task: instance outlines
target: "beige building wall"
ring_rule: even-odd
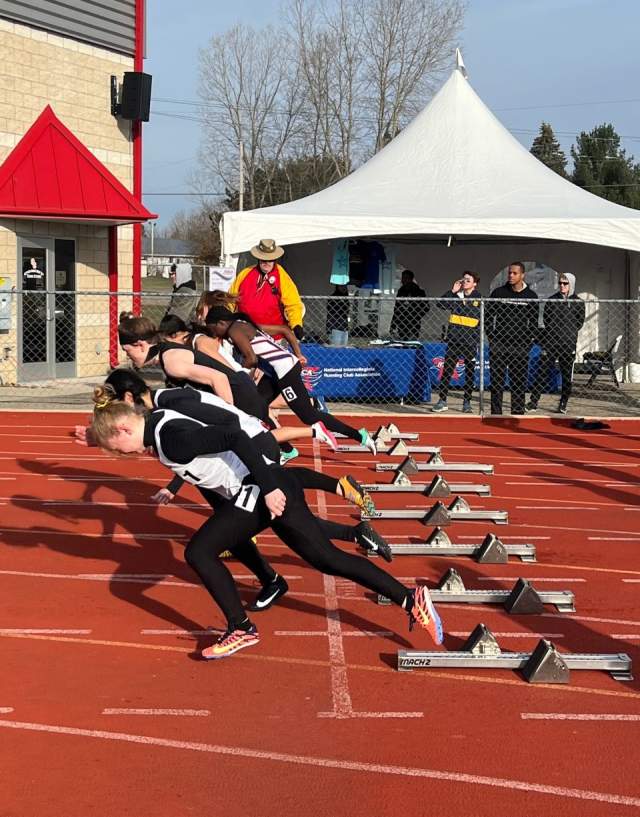
[[[115,177],[131,191],[133,182],[133,148],[131,138],[131,123],[112,117],[110,110],[110,76],[115,75],[121,85],[124,72],[134,70],[133,58],[0,19],[0,163],[6,158],[48,104],[55,114]],[[17,235],[69,238],[76,239],[76,289],[108,292],[108,227],[100,225],[6,219],[0,219],[0,277],[19,287],[17,248]],[[77,376],[103,374],[109,367],[108,297],[78,295],[76,312],[77,332]],[[17,297],[13,298],[12,330],[8,333],[0,332],[0,383],[16,383],[17,370]],[[118,227],[119,290],[131,291],[133,265],[132,252],[133,230],[131,226]],[[119,310],[130,307],[130,298],[119,298]]]

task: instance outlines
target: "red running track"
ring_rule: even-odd
[[[407,632],[406,619],[396,608],[377,606],[358,586],[314,573],[268,533],[259,538],[265,553],[288,579],[292,591],[274,608],[259,616],[261,645],[215,665],[196,660],[196,649],[212,641],[207,629],[223,626],[220,616],[183,561],[183,544],[204,516],[197,493],[187,490],[171,508],[153,507],[148,497],[168,480],[165,470],[153,459],[117,460],[72,444],[68,431],[80,417],[69,414],[4,413],[0,440],[0,586],[2,590],[0,710],[0,757],[4,779],[0,814],[25,817],[126,815],[164,817],[192,814],[281,817],[315,814],[381,817],[409,814],[458,817],[519,814],[590,816],[640,814],[637,749],[640,700],[638,682],[618,683],[604,673],[574,673],[570,687],[528,685],[512,672],[454,670],[399,674],[392,668],[398,647],[431,649],[424,631]],[[450,566],[456,566],[468,587],[510,587],[518,576],[529,578],[541,589],[573,589],[577,613],[511,617],[497,607],[442,606],[446,649],[456,649],[479,620],[496,632],[504,649],[528,651],[547,633],[563,652],[628,652],[638,664],[640,556],[639,510],[640,422],[610,421],[610,430],[586,433],[543,418],[483,423],[476,418],[393,418],[404,430],[421,431],[420,444],[441,444],[446,460],[493,462],[496,476],[456,475],[455,480],[492,483],[492,497],[468,497],[473,506],[509,510],[509,526],[459,522],[448,529],[454,541],[478,541],[492,528],[507,542],[534,542],[539,553],[536,564],[481,565],[464,558],[397,557],[390,568],[395,575],[433,582]],[[348,469],[363,481],[387,481],[391,475],[374,472],[368,454],[340,456],[301,445],[302,461],[336,475]],[[391,538],[420,539],[427,530],[417,522],[381,522],[378,527]],[[337,498],[311,494],[308,499],[336,520],[356,516]],[[379,508],[421,504],[418,495],[377,495]],[[246,599],[256,590],[241,566],[230,563]]]

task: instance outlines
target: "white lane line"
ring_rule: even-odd
[[[625,583],[640,583],[640,579],[636,579],[628,578],[627,579],[623,579],[621,580]]]
[[[208,636],[223,632],[222,630],[215,628],[210,628],[203,630],[192,630],[170,629],[144,629],[139,632],[143,635],[206,635]]]
[[[544,481],[506,481],[504,485],[525,486],[552,487],[560,486],[587,487],[592,484],[601,484],[605,487],[616,487],[631,486],[640,489],[637,480],[611,482],[604,480],[592,480],[579,478],[571,479],[564,481],[549,478],[551,479]],[[512,475],[501,475],[504,476],[514,476]],[[584,482],[584,485],[579,484]]]
[[[640,507],[624,507],[623,510],[628,511],[640,511]]]
[[[613,793],[584,789],[572,788],[507,778],[472,774],[453,771],[393,765],[307,755],[298,755],[281,752],[251,749],[244,747],[192,742],[102,730],[92,730],[48,724],[0,720],[0,728],[64,735],[158,747],[266,761],[317,768],[370,774],[375,781],[381,774],[412,779],[426,779],[503,789],[510,791],[518,790],[528,794],[535,793],[568,799],[599,802],[640,808],[640,798]]]
[[[640,626],[640,620],[631,620],[610,618],[578,615],[574,615],[570,613],[565,613],[564,617],[566,621],[584,621],[600,623],[605,623],[635,626]],[[557,617],[557,614],[549,613],[540,613],[541,617]]]
[[[0,707],[0,713],[4,714],[8,714],[14,711],[14,707]]]
[[[548,511],[550,510],[563,512],[568,511],[597,511],[600,509],[596,507],[573,506],[561,505],[540,505],[522,506],[518,505],[515,509],[522,510],[544,510]]]
[[[0,528],[0,533],[9,534],[32,535],[62,536],[69,537],[81,537],[107,539],[114,539],[118,538],[131,539],[135,539],[166,540],[167,538],[177,540],[181,540],[189,538],[185,535],[174,534],[170,535],[158,533],[113,533],[109,534],[46,530],[38,529],[4,528]]]
[[[628,464],[620,463],[614,460],[602,462],[578,462],[570,460],[565,460],[561,462],[550,462],[529,458],[524,458],[516,460],[502,461],[497,464],[513,467],[517,467],[521,465],[527,467],[532,466],[548,468],[550,467],[567,468],[573,467],[579,469],[585,466],[596,467],[634,468],[640,467],[638,464]]]
[[[185,709],[144,709],[112,708],[107,708],[102,711],[102,715],[131,715],[154,716],[185,716],[206,717],[211,714],[209,710]]]
[[[391,631],[342,631],[342,637],[388,637],[395,634]],[[273,635],[280,636],[294,636],[305,637],[322,636],[327,637],[330,633],[327,631],[275,631]]]
[[[614,541],[621,542],[628,541],[637,542],[640,538],[640,534],[635,536],[623,537],[599,537],[591,536],[587,537],[588,540],[593,541]]]
[[[7,570],[0,570],[0,575],[15,576],[35,578],[64,579],[92,581],[107,582],[140,583],[144,584],[155,581],[161,586],[174,586],[192,589],[202,587],[199,583],[183,581],[166,581],[162,575],[148,574],[67,574],[21,571]],[[255,579],[254,574],[232,574],[234,579],[247,580]],[[285,579],[290,580],[302,579],[302,576],[291,576],[287,575]]]
[[[528,720],[557,720],[580,721],[640,721],[640,715],[636,714],[607,714],[599,713],[595,714],[571,713],[521,713],[521,718]]]
[[[552,638],[557,639],[566,637],[564,634],[556,633],[517,632],[498,632],[492,631],[492,633],[495,637],[506,638]],[[469,635],[469,631],[448,631],[448,635],[467,638]]]
[[[531,576],[530,581],[536,583],[543,582],[585,583],[587,580],[583,578],[549,577],[543,577]],[[477,578],[480,581],[516,581],[520,576],[492,576],[488,577],[482,576]]]
[[[0,628],[0,634],[10,634],[14,633],[23,634],[76,635],[84,635],[91,634],[93,630],[87,629],[69,629],[47,628]]]
[[[349,688],[347,668],[339,608],[338,584],[336,577],[324,574],[323,583],[330,661],[330,668],[333,709],[327,712],[318,712],[317,717],[342,719],[353,718],[423,718],[423,712],[358,712],[354,711]],[[316,490],[318,515],[326,519],[327,513],[327,503],[323,492]],[[313,448],[314,469],[322,474],[322,461],[318,442],[314,439]],[[341,590],[344,585],[341,578]]]
[[[608,634],[610,638],[618,639],[622,640],[626,639],[631,640],[640,640],[640,634],[635,634],[616,633],[612,634]]]

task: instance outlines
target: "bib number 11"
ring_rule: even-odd
[[[257,485],[251,484],[247,484],[242,487],[235,501],[235,506],[249,513],[253,511],[257,502],[260,493],[260,489]]]

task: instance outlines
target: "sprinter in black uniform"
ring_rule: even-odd
[[[408,613],[410,626],[417,620],[432,636],[436,643],[442,643],[442,626],[426,587],[407,588],[365,558],[343,552],[332,544],[307,506],[302,487],[292,474],[262,457],[245,432],[222,429],[199,422],[166,408],[147,413],[121,402],[110,402],[101,409],[98,401],[92,428],[96,442],[107,450],[138,455],[151,448],[163,463],[186,481],[219,494],[225,501],[193,536],[184,555],[227,618],[227,630],[216,643],[203,651],[203,658],[221,659],[258,642],[257,629],[246,615],[230,573],[218,556],[221,552],[271,527],[287,546],[321,572],[348,578],[373,591],[391,599]]]

